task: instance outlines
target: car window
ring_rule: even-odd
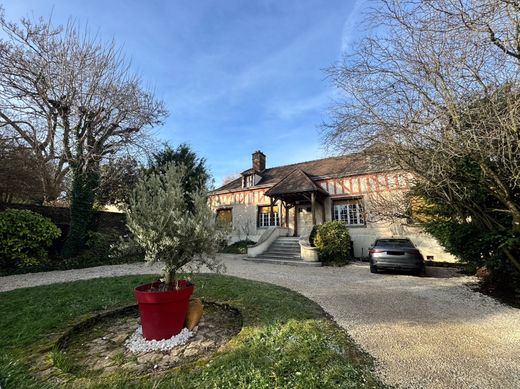
[[[406,239],[380,239],[375,241],[375,246],[381,246],[399,248],[412,248],[414,247],[410,240]]]

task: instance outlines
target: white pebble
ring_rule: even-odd
[[[195,334],[184,327],[180,333],[168,339],[162,340],[146,340],[142,334],[142,328],[140,325],[125,343],[125,347],[130,351],[135,353],[138,352],[163,351],[171,350],[173,348],[180,345],[183,345]]]

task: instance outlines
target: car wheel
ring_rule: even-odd
[[[421,267],[418,271],[417,269],[416,275],[420,277],[425,277],[426,273],[424,265],[423,267]]]
[[[373,273],[378,273],[378,272],[377,268],[373,265],[371,263],[370,268],[370,272]]]

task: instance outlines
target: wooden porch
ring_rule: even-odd
[[[274,205],[277,201],[280,201],[284,214],[282,218],[283,226],[290,229],[290,209],[294,208],[293,223],[294,227],[293,236],[299,236],[298,215],[298,206],[304,204],[310,204],[312,219],[312,226],[317,224],[316,210],[320,205],[325,215],[324,203],[324,199],[328,197],[328,193],[318,185],[305,173],[301,169],[296,169],[267,191],[265,195],[270,197],[271,209],[271,213],[273,213]]]

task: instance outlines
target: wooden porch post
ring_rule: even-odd
[[[311,203],[312,221],[313,225],[316,225],[316,194],[317,193],[313,192],[311,194]]]
[[[270,223],[268,224],[272,225],[270,224],[274,225],[274,215],[273,204],[274,200],[271,196],[270,201]]]
[[[294,231],[293,236],[299,236],[297,235],[298,229],[298,208],[295,202],[294,209],[295,209],[294,214]]]
[[[288,228],[289,228],[289,208],[287,203],[285,203],[285,227]]]

